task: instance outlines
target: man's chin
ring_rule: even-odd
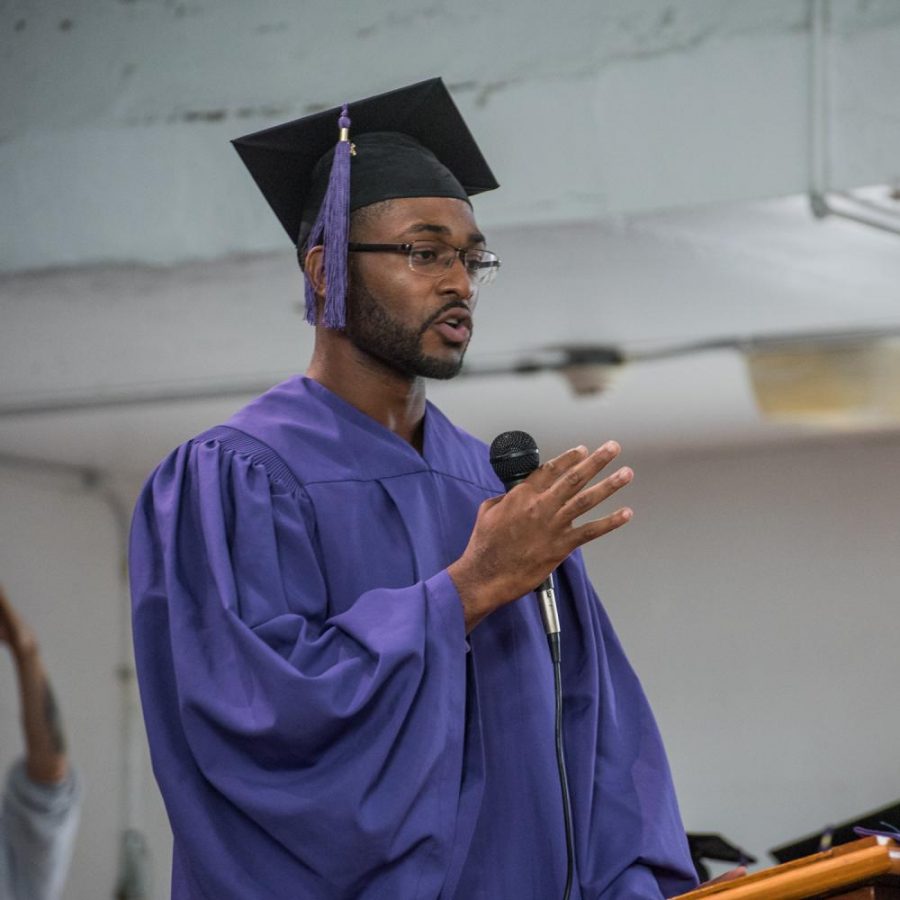
[[[454,371],[450,372],[435,374],[430,374],[424,377],[434,380],[448,381],[453,379],[459,375],[461,367],[457,367]]]
[[[449,380],[455,378],[460,372],[462,368],[464,353],[451,360],[436,359],[433,357],[423,359],[419,374],[423,377],[435,380]]]

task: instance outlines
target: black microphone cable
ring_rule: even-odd
[[[560,642],[560,628],[556,604],[552,572],[536,590],[554,672],[555,720],[555,743],[557,764],[563,811],[567,858],[567,872],[563,900],[569,900],[574,872],[574,830],[564,750],[563,731],[563,709]],[[534,439],[524,431],[510,431],[501,434],[495,438],[490,447],[490,463],[508,491],[525,479],[540,463],[540,454]]]
[[[562,711],[563,707],[560,650],[560,635],[558,631],[547,635],[548,643],[553,664],[555,704],[555,741],[557,764],[563,809],[567,857],[567,873],[563,899],[569,900],[574,872],[574,842],[572,813],[564,751]]]

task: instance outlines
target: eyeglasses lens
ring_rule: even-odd
[[[471,280],[480,285],[487,284],[494,280],[501,260],[491,251],[479,249],[458,250],[450,245],[435,241],[415,241],[409,251],[409,265],[415,272],[432,277],[440,277],[453,265],[457,258],[461,259]]]

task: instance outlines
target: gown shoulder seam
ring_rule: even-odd
[[[234,427],[221,425],[207,430],[193,439],[192,444],[198,444],[207,441],[215,441],[224,449],[239,453],[264,469],[270,480],[293,492],[303,492],[303,486],[279,454],[268,445],[256,438]]]

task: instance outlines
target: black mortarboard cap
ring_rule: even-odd
[[[446,168],[468,197],[499,186],[441,78],[435,78],[348,104],[347,113],[351,121],[350,139],[358,148],[351,162],[350,210],[386,199],[414,196],[458,196],[458,190],[444,172]],[[235,139],[233,144],[293,243],[297,246],[302,224],[308,233],[326,191],[330,159],[338,139],[338,121],[343,108],[337,107]],[[400,134],[415,140],[404,142]]]

